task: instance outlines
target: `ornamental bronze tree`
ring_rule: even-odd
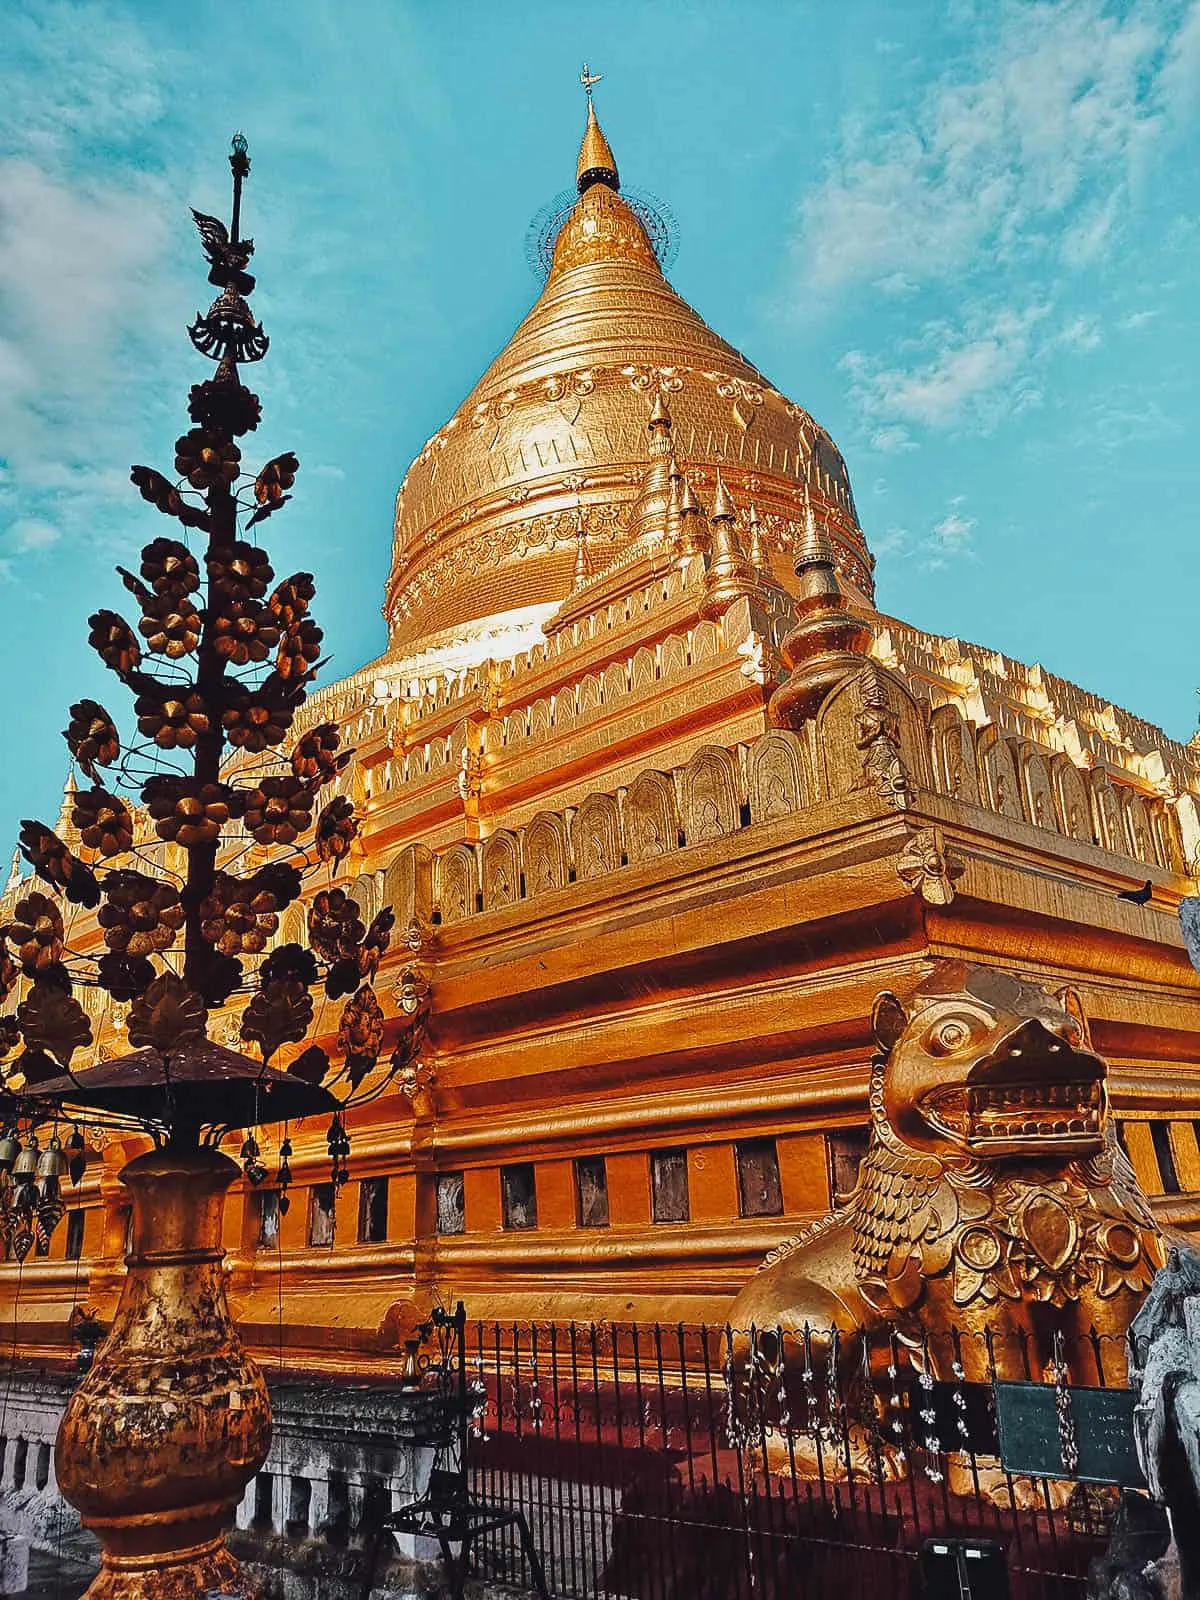
[[[145,465],[132,468],[132,483],[183,535],[152,538],[136,572],[117,569],[141,614],[135,626],[107,608],[90,617],[90,642],[133,699],[137,736],[125,747],[110,712],[89,698],[72,705],[65,736],[78,769],[92,784],[74,794],[71,843],[37,821],[22,822],[20,847],[45,887],[26,893],[0,935],[0,1000],[20,1001],[0,1022],[7,1127],[0,1146],[2,1221],[18,1260],[62,1218],[62,1180],[83,1171],[82,1123],[99,1122],[149,1133],[155,1146],[123,1170],[134,1208],[129,1270],[111,1331],[64,1413],[56,1448],[58,1484],[103,1543],[103,1563],[90,1597],[189,1597],[243,1592],[222,1531],[269,1448],[270,1408],[263,1377],[240,1344],[225,1302],[220,1229],[226,1191],[239,1169],[218,1145],[238,1129],[245,1177],[254,1185],[268,1176],[254,1128],[284,1122],[277,1179],[286,1210],[291,1119],[326,1114],[334,1185],[346,1181],[349,1144],[341,1113],[378,1092],[411,1060],[412,1037],[383,1059],[384,1013],[372,987],[394,920],[386,908],[367,927],[346,891],[327,882],[307,903],[308,944],[274,944],[282,912],[305,895],[305,879],[344,862],[359,827],[349,799],[327,793],[349,761],[334,724],[295,726],[321,662],[322,632],[310,615],[314,580],[302,571],[277,581],[265,550],[247,536],[287,504],[299,465],[291,452],[273,458],[253,477],[244,471],[239,440],[259,425],[261,402],[241,381],[238,367],[264,357],[269,340],[250,310],[252,241],[240,235],[241,192],[250,164],[242,135],[234,137],[232,224],[195,212],[217,299],[188,329],[192,343],[217,369],[189,392],[190,429],[176,441],[174,479]],[[128,1055],[72,1066],[93,1041],[91,1021],[76,992],[91,986],[127,1007]],[[334,1060],[309,1038],[317,989],[342,1005]],[[209,1037],[209,1015],[241,998],[240,1051]],[[72,907],[95,910],[103,953],[71,950]],[[152,831],[163,844],[150,851],[137,843]],[[58,1121],[76,1130],[61,1144]],[[44,1150],[36,1130],[54,1129]]]

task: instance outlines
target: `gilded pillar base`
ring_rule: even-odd
[[[93,1519],[89,1524],[105,1544],[101,1568],[83,1600],[192,1600],[213,1595],[225,1595],[243,1600],[258,1600],[262,1590],[248,1579],[225,1545],[222,1531],[202,1543],[163,1554],[157,1551],[146,1554],[118,1553],[119,1531],[116,1523],[103,1528]],[[130,1519],[130,1529],[139,1519]]]
[[[196,1600],[209,1594],[249,1597],[255,1593],[222,1538],[247,1485],[266,1458],[270,1437],[270,1405],[262,1373],[241,1346],[226,1303],[221,1236],[225,1193],[238,1170],[231,1160],[210,1150],[152,1152],[131,1162],[120,1177],[133,1196],[133,1239],[123,1291],[110,1333],[64,1411],[55,1448],[58,1486],[102,1544],[102,1567],[85,1600]]]

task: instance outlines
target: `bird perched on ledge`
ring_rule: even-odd
[[[1117,892],[1117,898],[1139,905],[1145,905],[1152,898],[1153,886],[1151,880],[1146,880],[1140,888],[1134,889],[1125,889]]]

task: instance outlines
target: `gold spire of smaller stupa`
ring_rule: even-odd
[[[669,485],[670,464],[673,458],[672,421],[668,401],[660,388],[656,393],[647,426],[649,463],[634,510],[632,526],[635,537],[648,537],[656,540],[666,536],[670,490]]]
[[[869,621],[848,608],[837,572],[835,547],[826,527],[817,521],[806,484],[804,530],[795,552],[795,569],[801,585],[794,606],[796,622],[782,642],[781,653],[790,671],[788,679],[774,692],[769,703],[769,714],[774,724],[796,730],[816,712],[833,687],[851,673],[860,670],[869,655],[875,633]]]
[[[601,183],[615,191],[619,190],[620,182],[614,155],[597,119],[592,98],[592,85],[600,80],[599,75],[591,75],[585,63],[581,79],[587,94],[587,120],[577,163],[577,188],[581,194],[594,183]]]
[[[673,451],[668,464],[669,493],[666,520],[667,541],[671,548],[676,551],[680,550],[683,536],[682,499],[683,473]]]
[[[706,573],[706,598],[701,611],[709,616],[719,615],[738,598],[752,594],[757,590],[757,574],[746,558],[736,528],[736,507],[718,467],[711,517],[711,552]]]
[[[764,536],[762,519],[756,505],[751,504],[748,513],[748,522],[750,533],[749,559],[754,567],[768,577],[771,575],[770,560]]]
[[[709,542],[709,531],[703,506],[694,493],[691,483],[685,472],[682,479],[680,495],[681,534],[680,541],[680,565],[686,567],[689,563],[703,557]]]

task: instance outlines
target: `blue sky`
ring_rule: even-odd
[[[206,372],[183,330],[210,294],[186,207],[225,212],[229,133],[244,127],[254,164],[245,204],[272,351],[253,375],[267,410],[253,459],[293,447],[303,463],[294,501],[268,528],[277,565],[313,569],[335,670],[350,671],[380,651],[393,496],[409,459],[463,397],[536,294],[522,248],[528,219],[571,180],[582,119],[581,59],[606,74],[596,100],[626,180],[668,200],[682,231],[673,281],[717,329],[829,428],[846,454],[885,610],[1043,664],[1187,739],[1195,727],[1196,506],[1200,505],[1197,256],[1200,233],[1200,0],[785,3],[587,5],[379,0],[28,4],[6,0],[0,121],[0,704],[0,850],[22,815],[55,816],[65,770],[65,708],[85,692],[119,701],[84,643],[89,610],[124,599],[111,567],[164,528],[127,482],[131,461],[170,468],[188,385]]]

